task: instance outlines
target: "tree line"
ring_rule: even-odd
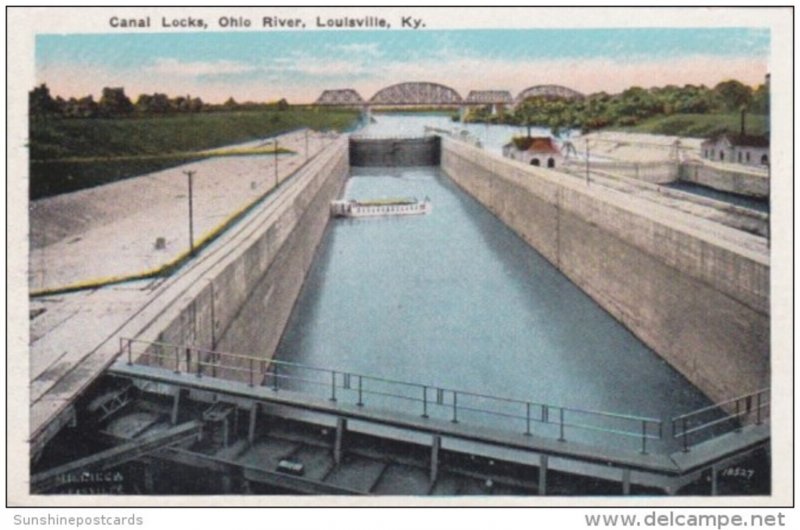
[[[712,88],[702,85],[669,86],[651,88],[633,87],[614,95],[602,92],[592,94],[583,99],[569,100],[561,98],[535,97],[525,100],[512,111],[507,111],[492,115],[490,106],[471,111],[468,120],[475,122],[504,123],[529,127],[536,126],[549,127],[554,134],[566,129],[575,129],[587,132],[610,126],[634,126],[648,118],[678,114],[703,114],[739,112],[743,110],[756,114],[768,114],[769,86],[763,83],[754,89],[736,80],[727,80]]]
[[[135,103],[126,95],[123,87],[103,87],[100,99],[96,102],[91,94],[81,98],[72,97],[66,100],[60,96],[53,97],[47,85],[43,83],[29,92],[29,115],[31,119],[44,119],[52,117],[71,118],[120,118],[140,116],[156,116],[172,114],[181,114],[227,110],[250,110],[270,108],[280,110],[287,110],[290,106],[285,99],[272,103],[236,102],[231,96],[223,105],[204,103],[200,97],[183,96],[170,97],[163,93],[143,94],[139,95]]]

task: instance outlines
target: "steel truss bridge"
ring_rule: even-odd
[[[471,90],[465,99],[454,89],[442,84],[430,82],[403,82],[382,88],[366,101],[357,91],[351,88],[324,90],[313,104],[321,106],[367,107],[378,106],[445,106],[456,107],[490,105],[501,105],[514,106],[531,97],[560,98],[574,100],[586,97],[581,93],[564,86],[552,84],[531,86],[520,92],[515,99],[508,90]]]

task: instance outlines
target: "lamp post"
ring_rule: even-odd
[[[187,171],[182,172],[187,175],[188,181],[188,197],[189,219],[189,240],[190,256],[194,256],[195,252],[194,248],[193,225],[193,177],[196,171]]]

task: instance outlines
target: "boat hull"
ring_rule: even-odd
[[[353,201],[333,201],[331,204],[331,214],[335,217],[352,217],[350,218],[369,217],[403,216],[414,215],[424,215],[430,213],[432,209],[431,201],[395,204],[363,204]]]

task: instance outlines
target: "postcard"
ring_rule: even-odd
[[[9,506],[28,506],[789,506],[793,497],[792,373],[793,61],[791,8],[489,8],[18,7],[8,9],[8,262],[9,314],[8,387]]]

